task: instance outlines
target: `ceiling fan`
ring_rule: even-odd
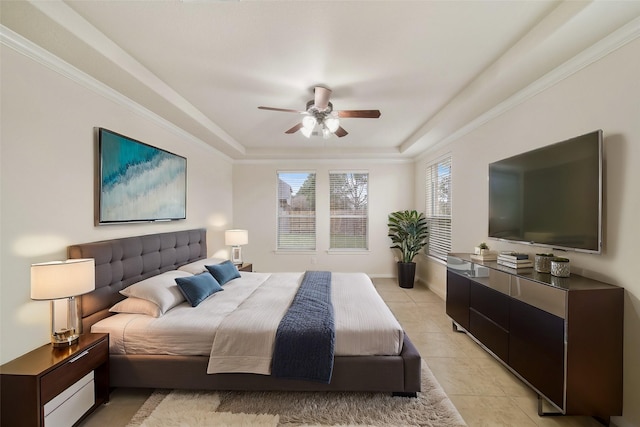
[[[339,137],[347,136],[348,132],[344,128],[340,126],[340,118],[379,118],[381,114],[379,110],[334,110],[333,105],[329,100],[332,90],[321,86],[316,86],[314,89],[314,99],[307,102],[306,107],[306,111],[260,106],[259,109],[286,112],[291,112],[304,115],[302,121],[286,131],[285,134],[293,134],[299,130],[308,138],[313,134],[321,134],[325,139],[334,134]],[[319,132],[315,131],[319,128]]]

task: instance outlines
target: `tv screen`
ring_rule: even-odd
[[[489,237],[502,240],[568,250],[600,254],[602,247],[601,221],[602,217],[602,130],[586,134],[489,164]]]
[[[98,224],[130,222],[186,219],[186,158],[152,146],[103,128],[98,128],[99,158],[98,195]]]

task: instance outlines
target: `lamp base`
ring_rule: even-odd
[[[51,300],[51,343],[53,347],[68,347],[78,342],[79,336],[82,331],[80,322],[78,318],[79,307],[78,306],[79,299],[72,296],[72,297],[67,298],[67,321],[64,327],[56,327],[55,301]]]
[[[53,347],[68,347],[78,342],[79,336],[74,329],[63,329],[53,333],[51,337],[51,343]]]
[[[240,265],[244,262],[242,260],[241,247],[239,246],[233,246],[231,252],[231,260],[234,265]]]

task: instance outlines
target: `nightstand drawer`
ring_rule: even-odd
[[[107,361],[108,355],[108,341],[104,340],[76,355],[62,365],[41,377],[41,392],[42,404],[46,403],[66,389],[102,364]]]
[[[50,401],[44,405],[44,427],[68,426],[74,423],[78,420],[94,405],[95,397],[94,370]]]

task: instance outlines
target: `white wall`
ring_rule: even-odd
[[[233,173],[234,227],[249,229],[249,244],[243,248],[243,260],[253,263],[254,271],[303,271],[308,270],[363,271],[373,276],[396,276],[394,255],[389,247],[391,243],[387,235],[387,220],[390,212],[403,209],[411,209],[413,202],[413,167],[411,163],[403,162],[361,161],[338,162],[316,161],[281,161],[283,162],[243,163],[235,165]],[[316,235],[317,243],[316,252],[276,253],[276,224],[277,206],[276,195],[277,171],[316,171]],[[369,171],[369,251],[329,253],[329,171]]]
[[[540,249],[531,246],[506,244],[487,239],[488,186],[487,181],[488,163],[600,128],[604,131],[605,184],[604,193],[604,252],[601,256],[567,252],[573,272],[626,288],[624,324],[624,416],[613,420],[620,426],[640,426],[640,292],[637,264],[640,253],[637,242],[640,232],[637,219],[640,209],[640,101],[640,39],[637,39],[605,57],[445,147],[433,152],[426,158],[416,164],[416,206],[424,206],[424,197],[419,189],[424,183],[425,166],[445,152],[452,152],[453,225],[452,248],[453,252],[470,252],[480,241],[486,241],[495,250],[516,250],[533,253]],[[429,284],[439,290],[444,290],[444,282]],[[442,264],[430,263],[430,268],[446,270]],[[445,274],[433,275],[444,281]]]
[[[232,165],[228,160],[203,144],[188,141],[158,122],[146,119],[119,103],[112,101],[3,45],[1,49],[1,201],[0,220],[1,242],[0,265],[0,364],[8,361],[49,341],[49,306],[47,302],[30,300],[30,263],[65,259],[67,245],[118,237],[203,227],[208,228],[208,245],[210,253],[224,248],[223,231],[232,220]],[[105,127],[150,144],[187,157],[187,219],[170,223],[94,226],[94,130],[96,126]]]

